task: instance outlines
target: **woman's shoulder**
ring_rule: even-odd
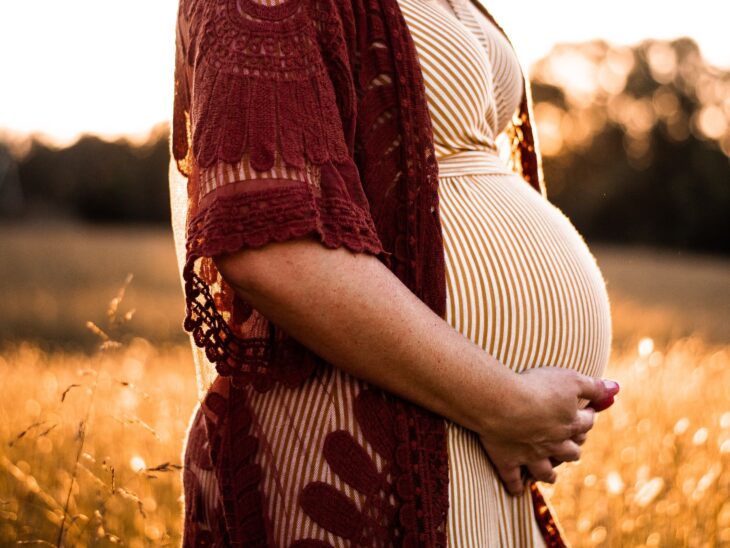
[[[252,166],[261,172],[273,168],[277,146],[289,166],[303,168],[307,162],[320,164],[329,159],[345,161],[349,154],[343,134],[343,124],[350,127],[354,113],[354,91],[346,31],[339,14],[325,9],[336,4],[334,0],[181,0],[177,35],[176,100],[180,103],[175,112],[189,112],[189,121],[180,115],[177,122],[178,138],[181,143],[175,158],[186,157],[190,148],[199,167],[210,167],[220,160],[236,163],[245,149],[249,152]]]

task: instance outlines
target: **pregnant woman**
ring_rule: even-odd
[[[599,379],[608,361],[611,341],[610,309],[602,276],[586,244],[567,218],[547,200],[531,127],[529,87],[509,41],[484,8],[467,0],[285,0],[181,0],[178,20],[176,81],[170,185],[173,222],[187,305],[186,329],[192,333],[201,401],[192,414],[184,452],[184,546],[565,546],[565,539],[534,481],[555,482],[554,465],[577,459],[596,412],[612,403],[617,384]],[[509,130],[514,171],[499,155],[495,137]]]

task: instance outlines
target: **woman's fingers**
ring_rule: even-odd
[[[582,434],[578,434],[572,438],[573,441],[579,445],[581,445],[586,441],[587,437],[587,433],[580,433]]]
[[[523,495],[527,486],[524,480],[522,467],[520,465],[520,460],[514,457],[514,451],[498,444],[487,444],[483,438],[480,438],[482,446],[509,494],[515,496]]]
[[[588,406],[593,409],[597,412],[602,411],[606,409],[611,406],[614,402],[614,396],[610,396],[602,400],[594,402],[589,402]]]
[[[530,473],[536,480],[548,483],[554,483],[557,477],[556,473],[553,469],[550,459],[546,458],[541,460],[526,464],[526,466]]]
[[[592,408],[589,407],[584,409],[579,409],[577,412],[577,419],[573,427],[572,437],[576,435],[588,432],[594,426],[595,415],[596,411]]]
[[[581,451],[579,446],[573,439],[567,440],[557,445],[551,453],[551,456],[565,462],[575,461],[579,460]]]
[[[504,484],[507,491],[514,496],[518,496],[524,493],[525,487],[520,466],[512,466],[501,463],[495,463],[495,467],[497,472]]]
[[[617,382],[611,379],[602,379],[579,374],[578,378],[579,384],[579,397],[587,399],[591,402],[595,402],[603,400],[616,394],[619,390],[619,386]]]
[[[579,382],[579,392],[578,396],[589,400],[588,408],[593,408],[596,412],[601,411],[611,406],[614,402],[614,398],[620,389],[618,382],[612,379],[600,379],[579,374],[578,378]]]
[[[587,438],[587,433],[582,433],[574,436],[571,440],[576,444],[580,446],[584,444]],[[561,464],[570,460],[570,459],[561,458],[554,455],[550,457],[550,461],[554,469]],[[578,451],[577,458],[572,460],[579,460],[580,456],[580,451]]]

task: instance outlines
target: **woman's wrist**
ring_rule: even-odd
[[[514,427],[514,422],[518,414],[519,406],[526,401],[527,394],[524,385],[521,381],[520,376],[493,357],[485,353],[484,375],[483,386],[490,386],[489,395],[485,394],[480,401],[466,409],[467,420],[474,425],[471,429],[487,439],[502,438],[506,430]]]

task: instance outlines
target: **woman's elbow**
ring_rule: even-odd
[[[245,295],[266,290],[271,284],[275,284],[284,279],[295,279],[303,274],[305,264],[316,262],[316,253],[324,248],[318,243],[306,238],[277,242],[270,242],[263,246],[246,248],[230,253],[218,255],[213,258],[216,267],[225,281],[232,287]]]
[[[245,295],[255,291],[260,279],[265,276],[265,258],[263,257],[262,248],[247,248],[229,253],[217,255],[212,258],[215,265],[221,276],[234,290]]]

